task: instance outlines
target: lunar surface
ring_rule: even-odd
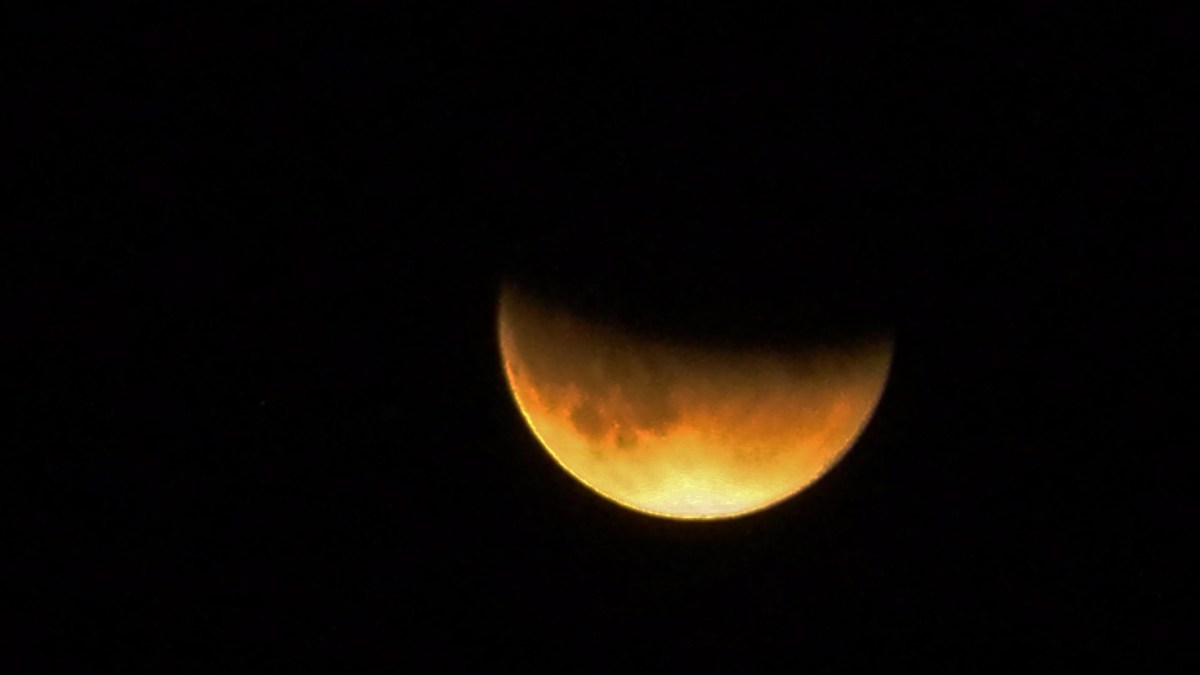
[[[650,341],[614,327],[591,322],[507,288],[501,293],[498,325],[501,356],[512,393],[523,416],[548,453],[571,475],[599,494],[623,506],[652,515],[680,519],[730,518],[763,509],[794,495],[821,477],[850,448],[872,415],[886,382],[892,354],[891,342],[881,341],[791,354],[731,351]]]

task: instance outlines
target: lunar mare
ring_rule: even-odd
[[[624,506],[653,515],[682,519],[729,518],[762,509],[794,495],[818,479],[850,448],[872,414],[886,382],[893,349],[888,341],[792,354],[729,351],[655,342],[545,306],[509,288],[501,295],[498,327],[501,354],[509,385],[522,414],[549,454],[569,473],[596,492]]]

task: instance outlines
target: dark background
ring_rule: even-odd
[[[84,664],[93,672],[172,671],[181,663],[222,672],[259,660],[301,673],[348,665],[393,670],[479,659],[490,671],[520,666],[738,669],[760,662],[815,669],[1007,662],[1144,666],[1183,654],[1184,536],[1196,513],[1174,458],[1195,449],[1172,430],[1185,396],[1187,229],[1195,223],[1196,145],[1184,67],[1194,16],[1091,15],[1059,9],[991,15],[764,10],[745,17],[660,6],[654,14],[581,7],[549,13],[358,6],[324,14],[256,6],[221,15],[167,7],[117,10],[99,5],[81,12],[20,18],[5,57],[5,247],[7,383],[16,395],[4,433],[8,577],[45,671]],[[495,336],[496,296],[504,279],[524,282],[583,313],[658,334],[733,346],[793,346],[888,330],[896,337],[893,374],[875,418],[846,460],[812,488],[773,509],[729,522],[681,523],[644,517],[594,497],[551,463],[523,424],[502,379]]]

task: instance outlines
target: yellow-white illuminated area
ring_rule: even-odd
[[[871,416],[884,388],[892,354],[891,342],[876,342],[837,349],[790,354],[726,351],[652,342],[550,307],[509,287],[501,295],[499,317],[500,349],[508,381],[521,412],[546,450],[565,470],[594,491],[626,507],[657,516],[682,519],[728,518],[763,509],[799,492],[823,475],[850,447]]]

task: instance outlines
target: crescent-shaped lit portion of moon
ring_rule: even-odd
[[[498,327],[501,353],[509,385],[522,414],[546,450],[567,472],[598,493],[626,507],[649,514],[676,519],[728,518],[760,510],[796,494],[822,476],[852,445],[870,417],[883,391],[891,361],[892,347],[888,341],[794,354],[724,351],[657,343],[550,308],[508,287],[501,295]]]

